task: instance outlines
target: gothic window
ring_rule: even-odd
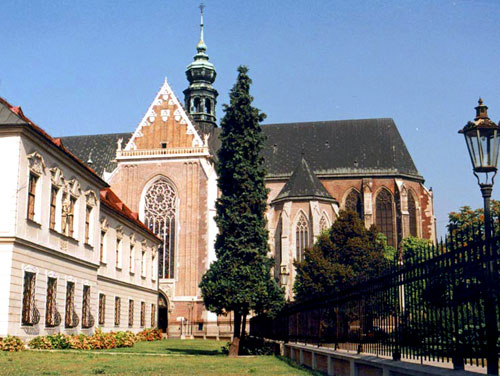
[[[104,325],[105,323],[105,308],[106,296],[103,294],[99,294],[99,302],[98,321],[99,325]]]
[[[156,327],[156,306],[155,304],[151,304],[151,327]]]
[[[282,220],[281,215],[275,232],[275,263],[276,271],[275,276],[276,280],[279,280],[280,268],[280,267],[282,260]]]
[[[393,203],[392,196],[388,190],[382,189],[377,196],[376,201],[376,226],[378,230],[386,236],[387,240],[387,244],[391,246],[395,246],[394,241],[393,218]]]
[[[134,301],[130,299],[129,302],[129,308],[128,321],[128,325],[129,327],[133,327],[134,317]]]
[[[175,252],[176,248],[175,239],[175,230],[176,194],[173,188],[165,178],[161,178],[152,184],[146,193],[144,206],[145,210],[144,221],[147,227],[153,232],[160,237],[163,241],[159,248],[159,278],[174,278],[175,264]]]
[[[120,297],[115,297],[115,313],[114,311],[115,318],[114,320],[115,326],[119,326],[120,325],[121,307],[121,301]]]
[[[73,282],[67,282],[66,297],[65,320],[65,327],[68,328],[72,328],[76,326],[77,324],[75,323],[74,314],[74,301],[75,283]]]
[[[310,244],[309,228],[309,224],[307,219],[303,213],[301,213],[298,221],[296,225],[296,260],[300,262],[303,260],[304,255],[304,251]]]
[[[321,218],[319,223],[320,229],[322,232],[328,229],[329,227],[329,222],[327,217],[326,214],[323,214]]]
[[[30,221],[35,219],[35,206],[36,190],[39,177],[35,174],[31,172],[30,173],[29,177],[28,196],[28,208],[27,217]]]
[[[57,200],[57,196],[59,191],[57,187],[53,185],[52,185],[51,189],[50,208],[50,220],[49,225],[50,229],[55,230],[56,226],[56,216]]]
[[[145,326],[145,321],[146,307],[145,302],[141,302],[141,311],[140,322],[140,326],[143,327]]]
[[[48,280],[47,285],[46,308],[45,321],[47,327],[52,327],[56,326],[56,297],[57,283],[57,279],[49,277]]]
[[[417,237],[417,220],[416,205],[415,200],[413,194],[409,192],[408,197],[408,205],[409,221],[409,225],[410,235],[414,237]]]
[[[345,200],[345,204],[344,206],[346,211],[352,211],[356,213],[357,213],[360,218],[363,218],[361,197],[360,193],[353,189],[352,189],[350,193],[347,196]]]
[[[83,288],[82,312],[82,328],[88,328],[92,327],[92,321],[90,307],[90,286],[86,285]]]
[[[31,272],[25,272],[24,277],[23,301],[22,310],[22,325],[33,325],[37,323],[36,320],[35,295],[36,278],[36,274]]]

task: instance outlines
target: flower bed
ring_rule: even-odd
[[[24,350],[24,345],[21,339],[17,337],[13,336],[7,336],[4,338],[0,338],[0,351],[7,351],[11,352]]]
[[[66,349],[91,350],[110,349],[124,347],[132,347],[136,341],[153,341],[162,339],[161,332],[157,329],[146,329],[136,334],[129,331],[123,332],[103,332],[98,329],[94,334],[90,336],[82,334],[78,335],[72,335],[58,334],[46,336],[38,336],[31,340],[28,345],[32,349]]]

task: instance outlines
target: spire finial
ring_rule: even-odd
[[[203,4],[203,0],[200,4],[199,9],[200,7],[200,21],[201,19],[200,26],[200,44],[204,44],[203,27],[204,26],[203,19],[203,11],[205,7],[204,2]]]

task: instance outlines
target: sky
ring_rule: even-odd
[[[393,117],[427,188],[432,187],[439,236],[445,233],[448,213],[463,206],[482,207],[482,198],[474,177],[463,137],[456,132],[475,116],[474,108],[480,95],[489,107],[490,118],[497,123],[500,119],[500,0],[461,1],[457,0],[301,0],[273,1],[205,0],[205,40],[210,58],[217,70],[218,116],[222,116],[222,103],[227,103],[229,90],[235,82],[237,65],[249,66],[255,105],[267,114],[266,123]],[[186,87],[185,68],[192,61],[199,38],[199,0],[85,0],[22,1],[2,0],[0,7],[0,96],[23,108],[24,113],[53,136],[125,132],[134,130],[166,78],[181,102]],[[500,200],[500,177],[491,197]]]

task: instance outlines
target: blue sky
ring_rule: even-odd
[[[474,107],[479,96],[483,97],[493,121],[500,121],[500,37],[498,22],[500,18],[500,1],[403,0],[331,1],[206,0],[205,17],[205,39],[210,57],[218,72],[216,87],[220,93],[218,115],[222,115],[220,104],[228,102],[228,93],[236,78],[236,67],[241,64],[249,65],[256,105],[268,115],[266,122],[283,122],[385,117],[393,117],[427,186],[434,189],[438,232],[443,235],[448,213],[463,205],[482,206],[482,200],[472,171],[463,138],[456,131],[474,117]],[[28,116],[54,136],[133,131],[166,77],[179,98],[187,85],[183,70],[192,60],[199,35],[199,2],[192,0],[23,1],[3,0],[0,15],[0,95],[16,105],[21,105]],[[500,199],[500,178],[492,197]]]

